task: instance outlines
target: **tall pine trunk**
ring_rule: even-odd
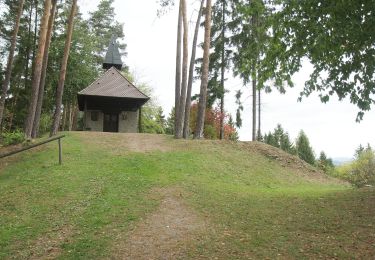
[[[10,79],[11,75],[14,56],[17,38],[19,27],[20,21],[22,14],[24,2],[24,0],[20,0],[17,15],[15,22],[15,25],[13,31],[9,53],[6,70],[5,73],[5,78],[3,82],[0,99],[0,133],[2,130],[2,125],[5,107],[5,101],[9,83],[10,83]]]
[[[32,133],[32,138],[36,138],[38,136],[39,130],[40,120],[43,102],[44,92],[45,86],[46,74],[48,62],[49,53],[49,49],[51,41],[56,8],[57,0],[52,0],[52,6],[50,15],[48,23],[48,27],[46,39],[46,44],[45,46],[42,67],[41,78],[39,88],[37,103],[36,109],[33,126]]]
[[[176,55],[176,65],[175,86],[175,115],[174,130],[175,138],[178,138],[176,129],[177,131],[178,125],[179,125],[177,116],[179,113],[180,104],[179,106],[181,91],[181,44],[182,24],[182,0],[180,0],[179,9],[178,19],[177,34]]]
[[[193,40],[191,56],[189,68],[189,76],[188,81],[187,92],[185,108],[184,123],[183,136],[186,140],[189,137],[190,133],[190,120],[191,98],[192,86],[193,80],[194,70],[196,51],[200,22],[202,14],[204,4],[205,0],[201,0],[201,3],[200,8],[198,14],[197,21],[195,27],[194,36]]]
[[[258,89],[258,125],[257,140],[260,141],[261,139],[261,134],[262,136],[261,131],[261,91],[262,90]]]
[[[45,0],[44,7],[44,13],[42,18],[40,30],[38,47],[38,51],[36,55],[33,76],[31,94],[25,128],[25,137],[29,139],[31,137],[36,108],[38,96],[40,82],[44,52],[46,41],[48,22],[50,14],[51,4],[51,0]]]
[[[207,99],[207,87],[208,83],[209,65],[210,46],[211,26],[211,10],[212,12],[211,0],[206,0],[205,19],[205,31],[203,49],[203,55],[202,72],[201,81],[200,94],[198,108],[197,123],[194,135],[194,138],[198,139],[203,137],[204,124],[206,107]]]
[[[220,140],[224,139],[224,113],[225,115],[224,106],[224,101],[225,89],[224,85],[225,77],[225,1],[223,1],[222,6],[222,36],[221,34],[222,40],[221,60],[221,93],[220,112],[221,112],[220,119]]]
[[[253,72],[252,87],[252,141],[255,141],[256,139],[256,109],[257,91],[256,93],[257,87],[256,89],[257,84],[256,75],[255,66],[253,66]]]
[[[30,59],[31,43],[31,39],[32,31],[31,33],[32,23],[32,18],[33,6],[30,2],[29,16],[28,21],[28,31],[27,44],[25,58],[24,78],[24,88],[26,89],[28,84],[29,74],[29,63]]]
[[[50,137],[57,134],[60,122],[62,102],[62,98],[64,89],[64,85],[66,73],[67,64],[70,50],[72,36],[73,30],[74,18],[77,6],[77,0],[73,0],[69,18],[68,25],[67,34],[65,44],[63,58],[61,66],[59,80],[56,92],[55,110],[53,118],[53,123],[51,128]]]
[[[181,0],[182,6],[183,33],[183,49],[182,70],[182,74],[181,91],[179,105],[178,113],[176,116],[177,123],[176,134],[175,133],[176,138],[183,138],[184,119],[186,99],[187,93],[186,94],[187,88],[188,66],[188,26],[186,6],[186,0]]]

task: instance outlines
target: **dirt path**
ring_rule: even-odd
[[[184,203],[182,193],[175,189],[162,190],[162,201],[158,209],[138,224],[134,230],[132,230],[125,241],[119,243],[115,246],[113,259],[178,259],[183,258],[189,247],[200,239],[200,235],[207,229],[207,222],[199,216]]]
[[[90,145],[95,145],[106,149],[110,151],[115,154],[122,154],[128,152],[146,152],[159,151],[166,152],[172,149],[171,145],[167,136],[163,135],[144,134],[126,133],[113,133],[91,132],[77,132],[74,134],[78,135],[83,142]]]

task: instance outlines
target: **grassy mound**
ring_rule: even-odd
[[[294,157],[267,145],[256,143],[174,140],[170,137],[158,135],[89,133],[69,133],[63,141],[63,166],[58,165],[56,144],[52,143],[37,151],[27,152],[0,162],[0,258],[27,259],[31,258],[92,259],[110,258],[119,255],[114,253],[116,247],[137,224],[157,209],[163,199],[159,196],[149,196],[158,189],[171,187],[182,192],[180,198],[210,225],[198,239],[188,242],[182,258],[218,258],[222,259],[239,258],[369,258],[375,254],[375,221],[375,190],[354,190],[345,183],[328,177]]]

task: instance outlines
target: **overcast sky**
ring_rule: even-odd
[[[282,95],[274,91],[270,94],[264,94],[262,104],[262,133],[273,130],[279,122],[289,133],[293,141],[302,128],[306,133],[317,155],[323,150],[332,158],[345,157],[352,157],[355,149],[361,144],[369,143],[375,146],[375,110],[366,113],[361,123],[354,122],[358,109],[347,100],[339,102],[333,97],[328,104],[322,104],[316,94],[304,99],[301,103],[297,101],[298,96],[303,87],[304,83],[312,69],[311,65],[307,61],[301,71],[293,77],[295,85],[294,89],[288,89],[286,94]],[[117,20],[123,23],[128,55],[123,61],[137,77],[139,81],[148,83],[153,89],[159,103],[163,108],[166,115],[168,115],[174,103],[175,49],[177,12],[173,10],[159,19],[156,15],[158,7],[156,0],[116,0],[114,5]],[[244,87],[239,79],[234,79],[231,72],[227,72],[226,88],[230,91],[226,96],[225,102],[227,111],[235,116],[234,92],[241,88],[244,93],[243,127],[239,131],[241,140],[251,140],[251,103],[250,88]],[[95,9],[100,0],[78,0],[81,10],[84,14]],[[192,33],[196,16],[195,7],[198,1],[189,1],[196,4],[188,6],[188,13],[191,18],[190,33]],[[196,82],[193,90],[194,94],[199,92],[199,82]]]

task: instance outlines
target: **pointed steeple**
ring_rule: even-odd
[[[112,67],[112,66],[119,70],[121,70],[122,66],[122,62],[121,57],[119,50],[118,45],[116,41],[116,37],[113,35],[112,34],[111,40],[109,44],[107,52],[103,63],[103,69],[108,69]]]

